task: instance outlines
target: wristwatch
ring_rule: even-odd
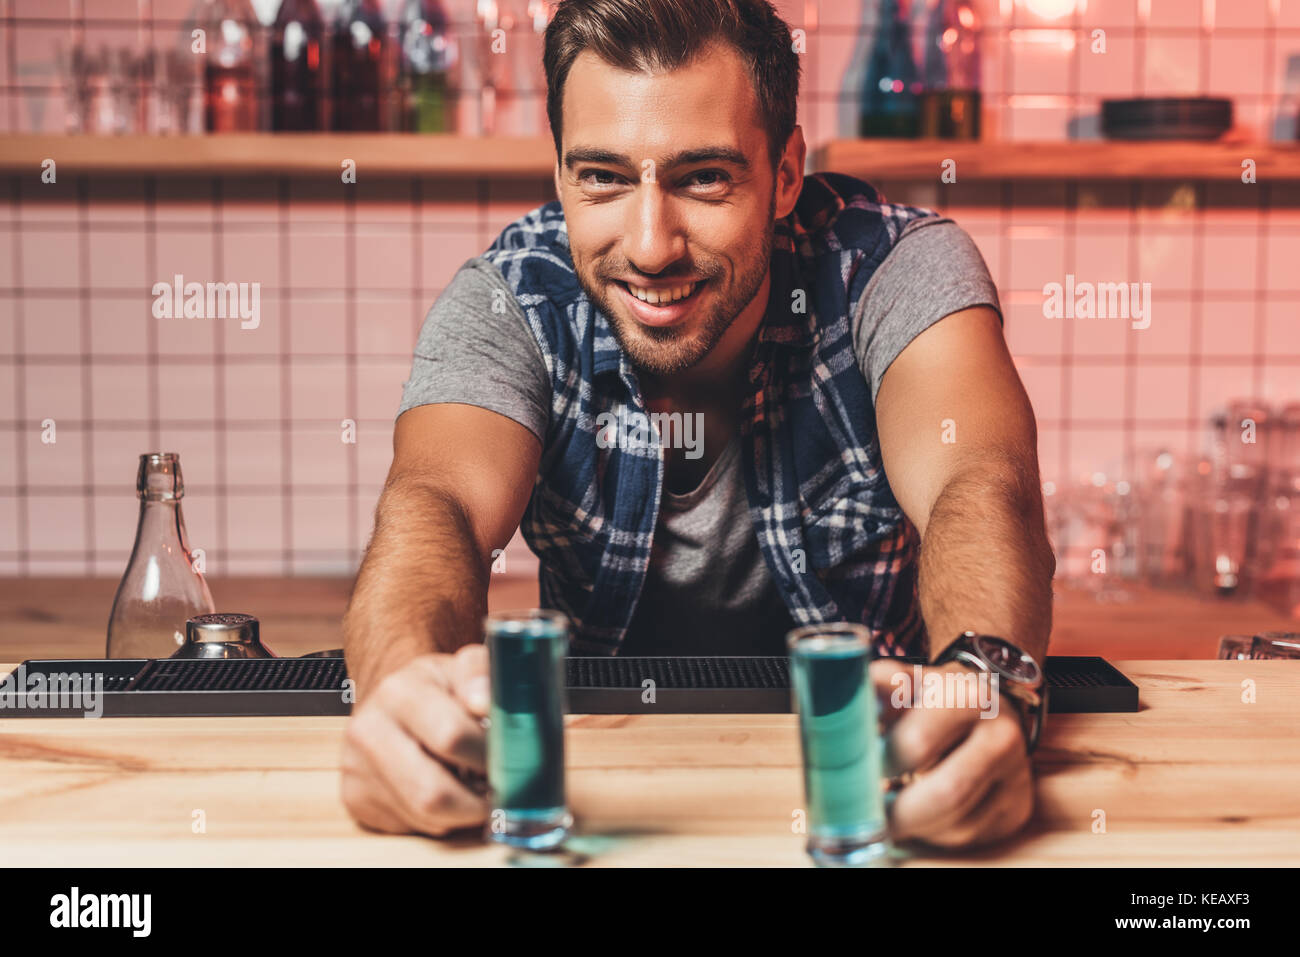
[[[1047,686],[1042,668],[1032,656],[999,637],[965,631],[944,652],[934,664],[943,664],[955,660],[984,672],[997,676],[998,688],[1006,700],[1013,702],[1019,714],[1025,738],[1027,753],[1032,753],[1039,739],[1047,710]]]

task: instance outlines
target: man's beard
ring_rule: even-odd
[[[608,318],[613,333],[626,355],[638,370],[657,376],[670,376],[686,370],[704,358],[716,345],[736,318],[753,300],[761,287],[770,265],[774,234],[775,195],[774,191],[764,231],[757,242],[745,249],[739,259],[734,284],[708,307],[702,322],[696,317],[692,322],[692,331],[684,333],[678,328],[645,326],[615,306],[609,284],[603,280],[594,289],[580,271],[577,279],[587,296]],[[712,284],[723,274],[719,268],[709,269],[709,262],[697,262],[694,274],[704,276]],[[628,275],[633,269],[607,269],[609,275]]]

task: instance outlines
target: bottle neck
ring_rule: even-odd
[[[188,543],[180,498],[161,498],[150,495],[142,498],[135,545],[135,558],[145,553],[180,560],[189,563],[190,559]]]

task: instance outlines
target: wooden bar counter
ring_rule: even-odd
[[[523,863],[473,834],[453,839],[377,836],[355,826],[340,803],[338,766],[343,718],[0,719],[0,861],[9,866],[372,865],[424,866]],[[904,865],[1300,865],[1300,665],[1286,661],[1248,662],[1125,658],[1110,651],[1073,645],[1056,654],[1103,653],[1141,688],[1141,710],[1135,714],[1054,715],[1035,756],[1037,796],[1035,818],[1021,835],[991,848],[956,853],[906,847]],[[806,865],[802,836],[792,832],[792,817],[803,801],[795,718],[791,715],[573,716],[567,718],[568,784],[577,826],[570,856],[545,861],[595,866]],[[6,673],[23,658],[101,656],[106,605],[98,581],[9,580],[0,588],[0,656]],[[213,582],[222,610],[246,610],[263,618],[266,641],[285,655],[337,646],[336,604],[346,599],[347,583],[282,580],[241,585]],[[1122,610],[1073,604],[1069,596],[1057,606],[1057,632],[1106,634],[1114,620],[1139,620],[1141,601]],[[1162,606],[1169,632],[1220,627],[1194,599],[1145,595]],[[1223,606],[1247,632],[1269,624],[1271,612],[1252,606]],[[520,594],[493,599],[516,604]]]

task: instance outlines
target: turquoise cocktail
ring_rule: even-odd
[[[870,680],[871,634],[864,626],[851,624],[812,625],[790,631],[787,640],[791,662],[792,688],[798,713],[804,768],[809,853],[818,865],[879,865],[888,863],[889,849],[881,774],[881,741],[877,723],[875,693]]]
[[[487,833],[494,841],[530,849],[549,849],[563,843],[572,824],[565,797],[564,711],[565,663],[569,638],[568,619],[556,612],[534,610],[489,616],[485,621],[485,641],[489,657],[491,697],[487,735],[488,780],[492,809]]]

